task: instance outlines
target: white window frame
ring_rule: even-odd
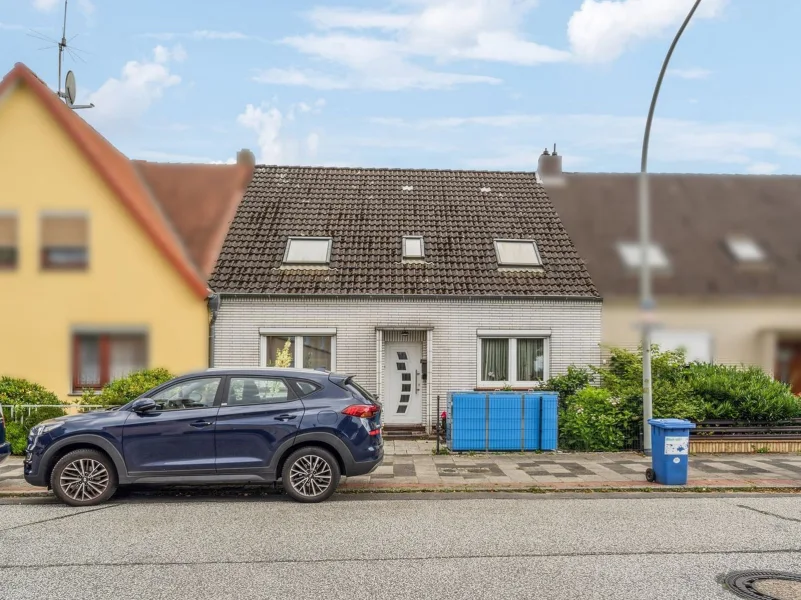
[[[331,337],[331,372],[336,371],[336,362],[337,330],[334,328],[305,328],[300,327],[291,329],[277,328],[259,328],[260,340],[260,353],[259,366],[263,367],[267,367],[267,337],[294,337],[294,362],[295,368],[306,368],[302,366],[303,352],[303,337],[308,336]]]
[[[496,239],[493,241],[496,254],[496,259],[499,267],[524,268],[540,268],[543,266],[542,259],[539,249],[535,240],[527,239]],[[531,263],[527,262],[521,263],[504,262],[501,258],[501,254],[499,244],[517,244],[521,245],[525,244],[529,244],[533,247],[536,259],[536,263]]]
[[[289,266],[309,265],[316,266],[326,266],[330,264],[332,248],[332,237],[311,237],[293,236],[288,238],[283,259],[283,264]],[[299,261],[295,260],[290,261],[289,258],[290,248],[293,242],[294,241],[323,242],[327,242],[327,249],[325,259],[320,261],[312,260]]]
[[[494,388],[499,389],[508,384],[515,388],[535,388],[541,386],[550,379],[550,356],[551,330],[478,330],[476,349],[477,354],[476,373],[477,388]],[[504,381],[482,381],[482,341],[489,338],[501,339],[508,339],[509,345],[509,359],[508,370],[509,378]],[[543,381],[517,381],[517,339],[544,339],[543,360]]]
[[[404,259],[411,260],[420,260],[425,258],[425,245],[423,236],[403,236],[402,243],[402,254]],[[419,255],[409,254],[407,252],[407,241],[411,240],[419,240],[420,244],[421,251]]]
[[[621,261],[626,269],[631,270],[637,270],[641,268],[641,248],[639,242],[620,242],[617,247],[618,253]],[[661,244],[655,242],[651,242],[647,250],[647,260],[649,260],[650,268],[655,271],[665,271],[670,269],[671,262],[664,248]]]

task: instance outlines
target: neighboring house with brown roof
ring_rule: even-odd
[[[384,417],[388,426],[429,427],[436,419],[437,397],[444,411],[448,390],[513,388],[530,389],[573,364],[598,364],[602,300],[534,173],[282,167],[258,166],[230,228],[210,284],[222,298],[215,329],[215,366],[271,366],[287,343],[294,366],[338,370],[352,375],[385,403]]]
[[[657,324],[653,342],[665,348],[686,347],[691,359],[738,365],[758,365],[801,392],[801,236],[801,177],[785,176],[658,174],[650,176],[653,245],[650,249]],[[562,185],[546,186],[552,202],[604,299],[603,345],[637,348],[640,342],[639,317],[638,174],[629,174],[565,173]]]
[[[0,289],[0,374],[26,378],[41,384],[64,398],[100,386],[112,379],[143,367],[162,366],[176,372],[205,367],[208,354],[208,278],[230,222],[252,171],[252,164],[226,166],[204,165],[155,165],[130,161],[66,105],[24,65],[19,64],[0,82]]]

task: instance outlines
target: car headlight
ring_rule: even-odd
[[[31,429],[31,434],[34,438],[38,437],[43,434],[53,430],[62,425],[60,422],[54,422],[50,423],[44,422],[46,423],[41,423],[35,426]]]

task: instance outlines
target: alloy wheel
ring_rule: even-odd
[[[320,457],[315,455],[307,455],[299,458],[292,466],[290,472],[290,484],[297,493],[305,497],[315,497],[325,492],[331,484],[332,480],[332,471],[330,466],[327,461]]]
[[[105,492],[109,484],[109,474],[105,466],[100,462],[94,459],[82,458],[69,463],[63,470],[59,478],[59,484],[65,495],[74,500],[81,502],[94,500]]]

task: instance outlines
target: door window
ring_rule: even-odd
[[[287,385],[282,379],[252,377],[234,377],[230,379],[228,401],[228,406],[240,406],[282,403],[287,402],[290,398]]]
[[[155,394],[152,398],[156,403],[159,410],[179,410],[199,408],[209,408],[213,406],[216,395],[220,382],[220,378],[202,378],[184,381],[169,387]]]

